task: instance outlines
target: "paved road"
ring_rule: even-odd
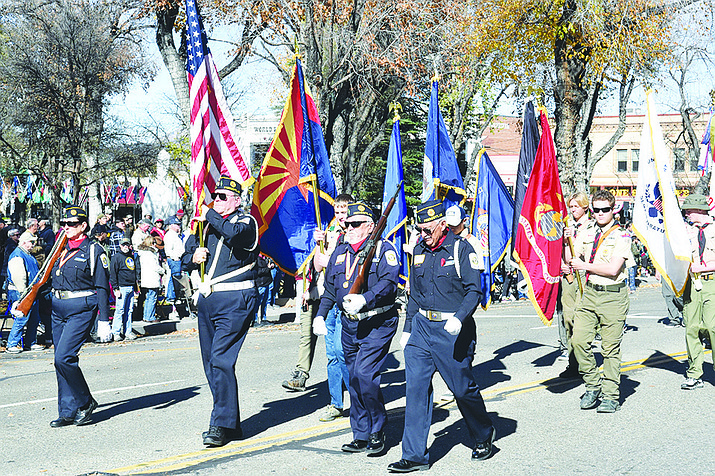
[[[206,429],[212,400],[202,371],[195,330],[123,343],[84,346],[80,362],[99,406],[92,425],[51,429],[48,422],[56,417],[56,390],[51,351],[0,356],[0,414],[2,418],[0,475],[159,474],[223,475],[228,474],[386,474],[386,464],[399,460],[404,406],[404,360],[396,340],[382,381],[390,415],[387,431],[389,449],[385,456],[370,459],[363,454],[343,454],[338,448],[351,439],[347,417],[326,424],[318,421],[319,412],[328,402],[323,341],[318,342],[318,353],[306,393],[286,393],[279,385],[289,374],[297,355],[298,329],[294,323],[251,329],[241,353],[237,369],[245,440],[217,449],[204,449],[199,434]],[[486,462],[471,462],[466,430],[454,403],[443,403],[435,409],[430,441],[432,474],[640,474],[711,473],[715,460],[711,431],[715,424],[715,373],[708,363],[705,388],[688,392],[679,389],[685,366],[684,332],[658,323],[665,313],[659,288],[645,287],[633,295],[623,349],[622,410],[611,416],[578,409],[582,387],[578,381],[554,378],[566,365],[557,359],[557,329],[543,326],[528,302],[497,304],[478,314],[478,348],[474,367],[497,430],[496,455]],[[439,378],[435,378],[435,395],[439,396],[447,389]]]

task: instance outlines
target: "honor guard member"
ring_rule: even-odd
[[[685,390],[700,388],[704,385],[701,379],[703,373],[704,355],[703,347],[700,337],[700,330],[706,331],[711,343],[715,342],[715,229],[712,218],[708,215],[710,208],[706,197],[699,194],[692,194],[685,198],[682,208],[689,223],[687,229],[690,240],[692,252],[691,275],[685,289],[683,314],[686,331],[686,347],[688,355],[688,367],[685,380],[680,387]]]
[[[221,176],[213,196],[213,210],[203,204],[197,220],[205,223],[205,242],[202,248],[196,233],[188,237],[185,252],[182,257],[182,269],[189,272],[200,269],[203,262],[205,273],[200,284],[197,304],[199,339],[204,369],[213,397],[213,409],[211,414],[209,430],[202,434],[204,444],[208,446],[222,446],[232,439],[240,439],[242,435],[235,368],[237,357],[258,304],[258,291],[255,285],[258,236],[258,228],[255,219],[241,211],[241,186],[228,176]]]
[[[55,349],[54,363],[58,385],[58,402],[59,418],[51,422],[52,428],[70,425],[83,425],[89,422],[97,404],[78,365],[80,348],[89,336],[98,313],[97,334],[101,342],[109,342],[112,336],[109,321],[109,262],[102,246],[91,242],[87,236],[88,226],[88,217],[85,211],[76,205],[65,208],[60,222],[68,241],[52,268],[52,330]]]
[[[342,322],[342,345],[350,379],[350,419],[353,436],[353,441],[342,446],[343,451],[353,453],[366,451],[369,456],[383,453],[385,442],[384,428],[387,418],[384,399],[380,388],[382,367],[389,352],[391,341],[396,332],[398,320],[398,313],[395,304],[399,271],[399,263],[394,246],[389,241],[379,240],[376,244],[376,250],[367,276],[364,294],[349,294],[350,289],[358,273],[360,255],[368,252],[369,237],[375,225],[372,210],[363,203],[353,203],[348,205],[348,214],[345,222],[346,230],[344,241],[338,244],[331,256],[326,269],[325,289],[316,318],[319,326],[325,327],[324,319],[335,303],[343,311]]]
[[[613,217],[614,196],[609,191],[599,190],[593,194],[591,203],[595,223],[588,226],[577,235],[574,245],[574,257],[570,259],[571,267],[577,271],[584,271],[586,279],[583,294],[574,314],[574,325],[572,339],[572,348],[586,387],[586,392],[581,396],[580,409],[596,408],[598,413],[612,413],[620,409],[619,398],[621,356],[621,342],[629,306],[629,296],[626,284],[627,268],[634,265],[631,249],[631,234],[618,226]],[[603,363],[603,377],[599,370],[591,345],[598,331],[601,336]],[[571,254],[567,248],[564,253]]]
[[[445,209],[442,201],[432,200],[420,205],[416,212],[416,221],[421,239],[414,248],[410,279],[410,290],[405,324],[400,342],[404,349],[406,384],[406,408],[401,460],[388,466],[390,472],[403,473],[430,468],[427,441],[432,419],[433,398],[431,381],[435,370],[439,371],[454,397],[468,429],[473,445],[472,459],[481,460],[491,457],[495,431],[472,372],[472,367],[476,338],[476,327],[472,316],[482,295],[478,257],[470,244],[450,231],[445,219]]]

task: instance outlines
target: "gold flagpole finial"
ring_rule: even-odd
[[[389,105],[389,111],[393,111],[393,123],[399,121],[400,117],[399,113],[402,109],[402,105],[399,102],[395,101],[396,102],[391,102]]]
[[[438,70],[435,68],[433,77],[432,77],[431,81],[433,82],[440,81],[441,77],[439,74]]]

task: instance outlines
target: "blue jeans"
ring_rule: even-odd
[[[325,321],[327,330],[327,335],[325,336],[327,363],[328,384],[331,397],[331,404],[338,408],[343,409],[343,383],[345,384],[345,388],[349,388],[349,373],[345,361],[342,343],[342,325],[341,312],[335,304],[328,314]]]
[[[116,301],[115,311],[112,323],[112,333],[116,336],[123,334],[126,336],[130,335],[132,331],[132,313],[134,305],[134,290],[133,286],[120,286],[121,296]]]
[[[171,259],[167,259],[167,263],[170,270],[170,276],[168,282],[166,298],[168,300],[175,300],[176,296],[174,284],[174,278],[179,279],[181,274],[181,261],[176,261]]]
[[[150,322],[156,320],[155,313],[157,300],[158,290],[153,288],[143,288],[147,290],[143,308],[143,320]]]
[[[636,289],[635,274],[636,276],[636,267],[629,267],[628,270],[628,280],[629,288],[631,291],[635,291]]]
[[[36,344],[37,334],[37,330],[39,322],[39,310],[37,298],[32,306],[28,316],[16,317],[14,319],[13,325],[8,336],[7,347],[23,346],[22,337],[24,327],[27,326],[24,342],[24,348],[29,349],[32,345]],[[8,290],[8,299],[11,303],[20,299],[20,292],[13,290]]]
[[[266,308],[270,295],[270,286],[264,286],[262,287],[258,287],[258,302],[260,309],[261,316],[259,320],[259,308],[256,308],[256,311],[254,315],[253,321],[257,323],[266,320]]]

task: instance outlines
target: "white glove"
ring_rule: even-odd
[[[344,297],[343,302],[343,308],[347,314],[357,314],[366,304],[366,300],[363,295],[359,294],[349,294]]]
[[[16,308],[18,307],[19,301],[14,301],[11,307],[11,313],[14,318],[20,318],[24,317],[24,314]]]
[[[462,322],[456,317],[452,316],[447,319],[445,323],[444,328],[449,334],[453,335],[457,335],[460,333],[462,326]]]
[[[110,325],[109,321],[103,321],[99,320],[97,324],[97,337],[99,338],[100,342],[104,343],[111,342],[112,338],[112,334]]]
[[[409,340],[410,334],[411,333],[403,332],[399,341],[399,343],[403,350],[404,350]]]
[[[114,289],[114,294],[116,299],[122,298],[121,297],[121,291],[120,289],[116,289],[115,291]]]
[[[325,322],[325,318],[319,315],[314,318],[312,326],[313,332],[316,336],[323,335],[327,335],[327,328]]]

